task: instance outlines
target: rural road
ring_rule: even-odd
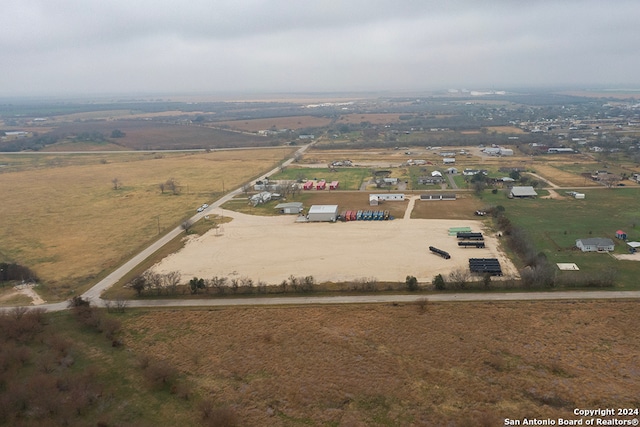
[[[321,296],[305,297],[301,296],[279,297],[200,299],[171,300],[163,299],[126,300],[126,306],[131,308],[172,307],[192,308],[205,307],[262,306],[311,305],[393,303],[413,303],[421,299],[426,299],[430,302],[498,302],[517,301],[608,300],[631,299],[640,299],[640,291],[559,291],[555,292],[532,292],[476,293],[407,294],[397,295],[382,295],[378,294],[355,296],[335,296],[325,297]],[[67,309],[67,302],[52,304],[45,304],[36,307],[50,311],[59,311]],[[13,307],[0,307],[0,311],[9,312]],[[95,304],[97,300],[91,300]]]

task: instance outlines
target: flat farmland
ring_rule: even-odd
[[[125,133],[125,137],[109,140],[131,150],[148,150],[208,148],[212,149],[219,148],[269,146],[273,141],[269,138],[237,132],[228,131],[195,125],[180,125],[148,120],[123,120],[82,122],[61,124],[52,134],[66,136],[87,133],[100,132],[108,138],[113,130],[117,129]]]
[[[375,125],[382,125],[387,124],[396,123],[400,122],[400,114],[392,113],[372,113],[370,114],[345,114],[340,116],[336,121],[337,124],[359,124],[363,122],[368,122]]]
[[[0,256],[3,260],[20,263],[31,268],[41,277],[42,285],[38,288],[49,301],[67,298],[71,293],[86,289],[98,275],[113,268],[155,238],[159,232],[175,227],[184,219],[194,214],[197,207],[220,196],[223,189],[235,188],[260,173],[273,167],[292,151],[288,149],[237,150],[195,154],[179,154],[160,156],[137,154],[110,155],[108,162],[96,161],[97,156],[67,155],[76,158],[67,165],[37,167],[38,155],[25,156],[30,168],[0,174],[0,193],[3,201],[0,205],[0,215],[3,219],[3,226],[0,230]],[[182,190],[178,196],[168,191],[161,193],[159,184],[174,178]],[[12,156],[1,156],[0,163],[15,161]],[[114,191],[112,180],[118,178],[121,188]]]
[[[329,118],[306,115],[304,116],[276,117],[263,119],[241,120],[234,120],[215,122],[215,126],[224,126],[236,130],[240,130],[250,132],[256,132],[261,130],[278,129],[292,129],[294,130],[306,128],[323,127],[328,126],[333,120]]]
[[[195,395],[213,396],[218,404],[233,408],[240,425],[289,426],[293,425],[398,426],[418,425],[501,426],[505,418],[574,419],[573,408],[639,407],[640,379],[636,372],[640,362],[640,316],[636,301],[591,301],[587,302],[440,303],[427,303],[424,313],[414,304],[390,304],[308,307],[232,308],[197,310],[131,310],[123,319],[124,345],[135,354],[150,354],[174,364],[193,386]]]

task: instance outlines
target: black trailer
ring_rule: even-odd
[[[487,273],[491,275],[499,276],[503,275],[499,261],[495,258],[469,258],[469,267],[472,273],[486,274]]]
[[[439,249],[432,246],[429,246],[430,251],[437,254],[441,256],[445,259],[450,259],[451,257],[449,253],[445,251]]]
[[[457,237],[458,239],[471,240],[484,240],[482,233],[478,232],[457,232]]]
[[[461,241],[457,243],[459,247],[470,247],[481,248],[485,248],[485,242],[483,241]]]

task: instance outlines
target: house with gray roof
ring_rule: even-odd
[[[580,239],[576,240],[576,246],[584,252],[610,252],[614,250],[615,246],[613,240],[606,238],[588,238],[584,239]]]

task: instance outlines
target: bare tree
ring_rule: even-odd
[[[178,271],[172,271],[165,274],[164,277],[165,286],[170,293],[174,295],[177,293],[177,287],[180,283],[181,279],[181,273]]]
[[[181,190],[181,187],[179,183],[176,179],[172,178],[169,178],[165,183],[165,188],[172,192],[175,195],[179,194]]]
[[[447,283],[450,283],[454,289],[465,289],[465,288],[470,277],[470,272],[465,268],[459,268],[452,270],[449,274],[447,278]]]
[[[188,234],[188,233],[190,229],[193,225],[193,221],[189,220],[185,220],[181,225],[182,229]]]
[[[112,182],[113,186],[113,189],[116,190],[120,189],[122,185],[121,181],[117,178],[113,178],[111,182]]]

